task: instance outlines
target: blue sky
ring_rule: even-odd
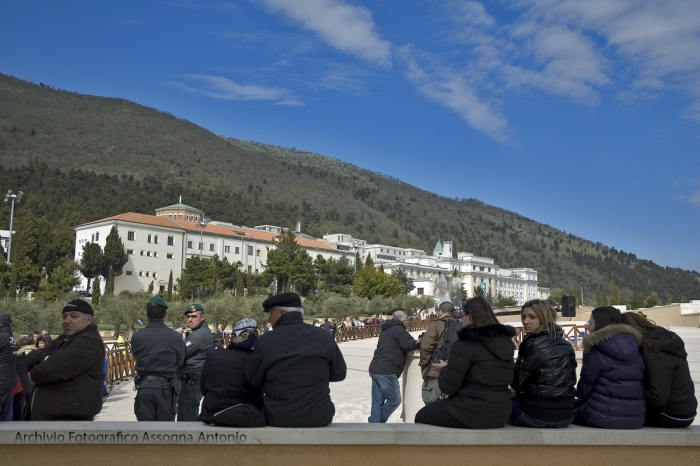
[[[240,0],[232,2],[187,1],[55,2],[24,0],[0,5],[0,72],[81,93],[124,98],[172,113],[223,135],[322,153],[374,170],[448,197],[472,197],[664,265],[700,270],[700,2],[696,0],[526,0],[495,2],[436,0]]]

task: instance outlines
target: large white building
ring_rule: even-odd
[[[201,210],[180,203],[156,210],[156,216],[136,213],[126,213],[81,225],[76,228],[75,260],[80,262],[84,244],[88,242],[96,242],[104,249],[106,237],[115,225],[127,252],[128,260],[121,275],[115,278],[115,294],[125,290],[134,291],[146,290],[152,282],[155,292],[166,290],[171,270],[175,284],[180,275],[187,258],[194,256],[211,257],[216,254],[221,259],[227,258],[230,263],[240,261],[244,272],[259,273],[264,270],[268,251],[275,247],[275,240],[283,228],[271,225],[264,225],[251,228],[213,221],[205,223]],[[314,238],[298,233],[297,242],[308,251],[313,259],[319,254],[326,259],[346,257],[354,265],[354,253],[340,250]],[[81,276],[79,289],[86,290],[87,280]],[[102,291],[105,285],[102,281]]]
[[[524,267],[508,269],[498,266],[492,258],[480,257],[468,252],[457,252],[457,258],[453,258],[452,241],[437,242],[431,256],[422,250],[377,244],[368,244],[347,234],[329,234],[324,236],[324,241],[340,249],[358,252],[363,262],[370,253],[376,266],[381,265],[386,273],[390,273],[399,268],[403,269],[414,282],[415,288],[410,294],[434,296],[438,294],[438,284],[442,276],[449,277],[458,276],[462,286],[471,296],[475,286],[480,286],[487,295],[490,291],[493,296],[501,295],[516,298],[519,305],[531,299],[548,299],[549,289],[538,287],[537,270]]]

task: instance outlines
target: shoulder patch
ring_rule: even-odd
[[[192,341],[188,340],[187,340],[185,344],[186,347],[189,347],[193,345]]]

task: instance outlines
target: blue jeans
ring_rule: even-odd
[[[391,414],[397,409],[401,402],[400,387],[398,381],[398,376],[391,374],[375,374],[370,372],[369,374],[372,379],[372,394],[371,417],[370,422],[375,423],[386,423]]]
[[[562,421],[548,421],[537,419],[523,412],[519,405],[515,395],[512,399],[512,412],[507,422],[512,425],[520,427],[533,428],[566,428],[572,423],[573,417]]]

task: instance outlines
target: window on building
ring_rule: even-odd
[[[153,272],[153,277],[156,278],[157,278],[157,272]]]
[[[172,219],[172,214],[168,214],[168,219]]]
[[[150,272],[148,271],[146,271],[145,274],[146,277],[149,277],[150,276]]]
[[[150,243],[152,242],[152,235],[148,234],[150,235],[147,235],[147,242]]]
[[[147,251],[146,254],[147,257],[151,257],[151,251]]]
[[[253,255],[253,246],[248,246],[248,255]]]
[[[209,251],[214,251],[214,249],[215,245],[210,243],[209,247]]]
[[[134,255],[134,250],[132,249],[127,249],[127,254],[130,255]]]
[[[183,218],[182,214],[179,214],[179,220],[182,220]]]
[[[141,256],[144,256],[145,255],[145,251],[143,250],[141,250],[140,253]]]
[[[258,269],[256,267],[255,271],[256,275],[258,273]]]
[[[248,266],[248,272],[251,273],[252,273],[252,266]]]
[[[128,231],[127,234],[127,239],[130,241],[134,241],[134,231]]]
[[[194,221],[198,221],[198,216],[195,216],[194,219]]]
[[[154,250],[153,255],[153,256],[157,258],[158,256],[158,252],[155,252]]]
[[[198,248],[199,250],[203,250],[203,243],[199,242],[201,243],[198,243]]]
[[[99,232],[96,232],[95,235],[95,241],[99,241]]]
[[[239,247],[235,247],[234,252],[236,254],[240,254],[240,249]]]
[[[131,276],[132,275],[132,271],[127,271],[124,273],[128,276]]]
[[[417,294],[420,296],[424,295],[424,288],[417,288]]]
[[[224,249],[225,253],[230,253],[230,246],[225,246]]]
[[[168,236],[167,243],[167,245],[172,246],[174,246],[174,236]]]
[[[139,276],[143,276],[143,271],[139,271]]]
[[[159,243],[159,237],[160,236],[156,235],[154,237],[154,243],[157,244]]]
[[[168,253],[166,257],[168,258],[166,259],[172,259],[174,258],[174,254],[170,253]]]
[[[192,249],[193,245],[193,242],[192,241],[188,241],[187,243],[187,247],[188,249]]]
[[[256,252],[256,256],[259,257],[260,257],[261,250],[259,249],[257,249]]]

